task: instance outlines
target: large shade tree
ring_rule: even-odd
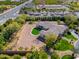
[[[51,56],[51,59],[60,59],[59,55],[57,55],[54,51]]]
[[[14,32],[18,31],[20,27],[17,22],[12,22],[14,23],[10,24],[3,30],[2,35],[4,36],[5,40],[5,41],[9,40],[9,39]]]
[[[65,20],[65,23],[70,27],[68,28],[73,28],[78,24],[78,20],[76,16],[71,14],[70,15],[66,15],[64,16]]]
[[[40,52],[39,50],[39,59],[48,59],[48,55],[47,54],[45,51],[41,50]]]
[[[21,24],[24,24],[27,19],[28,15],[24,14],[21,15],[15,19],[15,21]]]
[[[15,55],[14,54],[13,59],[21,59],[21,56],[19,55]]]
[[[34,51],[31,53],[29,53],[26,55],[27,59],[48,59],[48,56],[46,52],[41,50],[42,51]]]
[[[38,51],[33,51],[35,52],[29,53],[26,55],[27,59],[39,59],[39,56]]]
[[[57,35],[52,33],[48,33],[50,34],[46,34],[45,37],[45,42],[47,46],[48,48],[49,46],[49,48],[53,46],[53,44],[57,39]]]
[[[11,57],[7,55],[0,55],[0,59],[11,59]]]

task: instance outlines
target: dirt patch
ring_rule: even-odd
[[[22,28],[20,32],[18,33],[19,35],[18,40],[16,44],[13,49],[14,50],[18,50],[19,48],[24,49],[25,49],[29,50],[33,47],[38,50],[40,49],[38,48],[40,48],[44,45],[46,45],[44,43],[38,40],[37,39],[38,36],[33,36],[31,33],[32,29],[36,26],[36,23],[30,24],[28,24],[28,21]]]

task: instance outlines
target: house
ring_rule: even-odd
[[[69,8],[63,5],[37,5],[37,9],[43,9],[41,8],[52,9],[65,9],[65,10]]]

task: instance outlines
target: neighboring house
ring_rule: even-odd
[[[79,2],[79,0],[63,0],[63,2]]]
[[[74,56],[75,58],[73,59],[79,59],[79,54],[77,53],[75,53]]]
[[[58,25],[57,22],[49,22],[45,21],[47,22],[39,22],[37,25],[37,27],[40,27],[44,29],[40,32],[40,36],[42,37],[46,35],[47,34],[52,33],[57,35],[58,37],[60,34],[64,34],[63,33],[67,28],[67,26],[63,25]]]
[[[37,9],[45,8],[48,9],[67,9],[69,8],[63,5],[37,5]]]
[[[77,59],[79,59],[79,57],[74,58]]]

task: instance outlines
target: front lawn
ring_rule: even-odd
[[[38,35],[39,34],[41,30],[37,28],[33,28],[32,31],[33,36],[34,35]]]
[[[69,43],[68,42],[68,41],[62,39],[62,40],[59,41],[59,42],[55,44],[54,48],[57,50],[65,51],[68,50],[72,50],[74,47]]]
[[[66,55],[61,58],[63,59],[75,59],[73,57],[69,55]]]

